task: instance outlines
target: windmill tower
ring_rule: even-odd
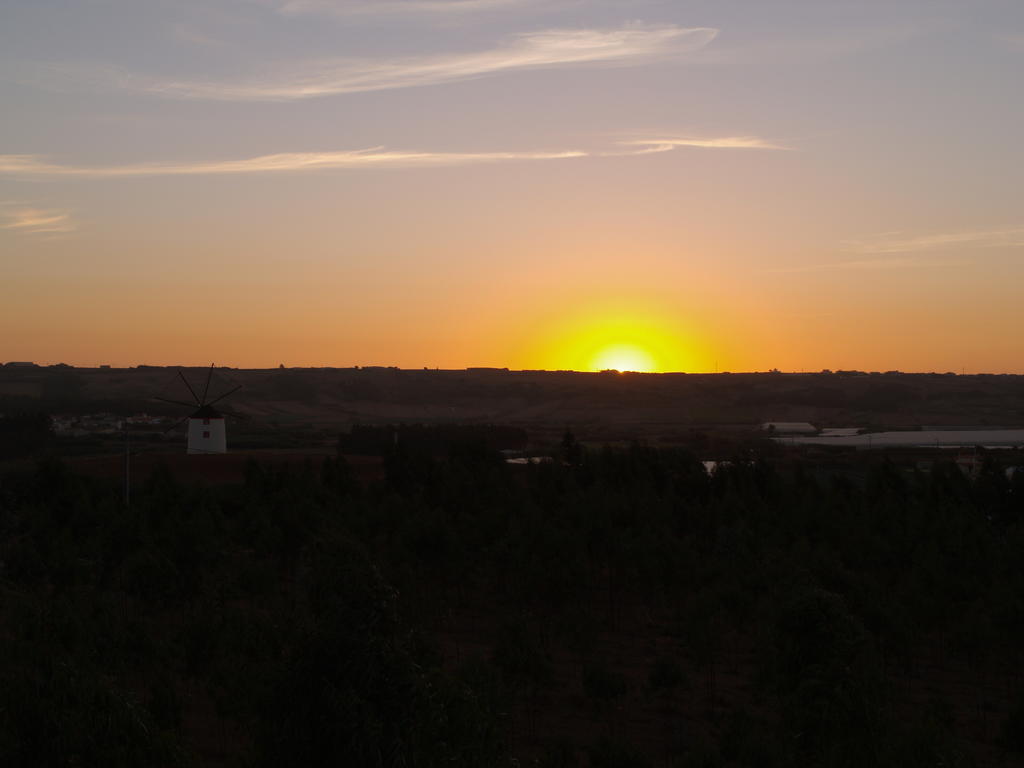
[[[202,405],[188,420],[188,434],[187,453],[192,454],[200,453],[205,454],[226,452],[226,428],[224,416],[209,405]]]
[[[211,400],[207,400],[214,367],[212,363],[200,398],[179,368],[178,374],[194,400],[193,403],[171,400],[157,397],[159,401],[196,409],[190,415],[183,418],[171,430],[187,421],[187,454],[221,454],[226,452],[226,427],[224,414],[212,407],[240,389],[239,385]]]

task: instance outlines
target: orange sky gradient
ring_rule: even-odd
[[[610,365],[692,372],[837,369],[1024,373],[1021,287],[1024,283],[1023,103],[1017,91],[1024,60],[1024,5],[907,0],[882,6],[851,0],[775,4],[690,2],[570,3],[511,0],[503,4],[391,5],[381,14],[369,0],[348,0],[344,14],[328,3],[292,8],[282,1],[188,0],[158,7],[111,0],[99,14],[73,3],[13,1],[0,12],[0,84],[0,359],[81,365],[216,364],[240,367],[389,365],[409,368],[482,366],[588,370]]]

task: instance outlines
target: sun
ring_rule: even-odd
[[[615,344],[601,348],[591,361],[590,368],[597,371],[606,370],[612,370],[636,372],[652,372],[657,370],[657,365],[651,354],[641,347],[630,344]]]
[[[622,372],[656,373],[697,369],[696,358],[704,356],[698,330],[687,320],[683,309],[654,302],[604,296],[589,301],[572,310],[559,306],[536,316],[523,336],[525,368],[567,371],[599,371],[614,370]]]

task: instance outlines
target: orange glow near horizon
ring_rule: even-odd
[[[657,364],[647,351],[637,345],[623,344],[614,344],[601,350],[591,363],[590,370],[616,370],[622,372],[655,372],[658,368]]]
[[[536,361],[535,366],[552,370],[602,371],[612,369],[621,371],[658,372],[695,370],[702,356],[691,334],[679,327],[679,321],[669,313],[660,313],[640,303],[607,307],[601,302],[596,302],[587,309],[569,317],[551,318],[537,337],[543,339],[539,349],[532,349],[527,357]]]

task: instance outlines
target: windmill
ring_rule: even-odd
[[[226,430],[224,414],[212,407],[240,389],[239,385],[208,401],[207,399],[214,368],[212,363],[200,398],[179,368],[178,374],[194,400],[192,403],[156,397],[160,401],[197,410],[182,419],[167,431],[171,431],[187,421],[188,431],[187,454],[218,454],[226,452]]]

